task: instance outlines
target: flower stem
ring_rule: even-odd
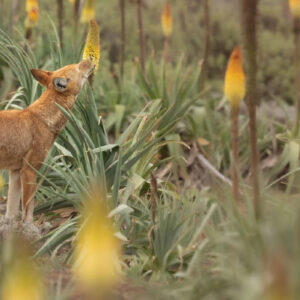
[[[25,35],[25,39],[30,43],[32,39],[32,30],[33,29],[30,28],[26,29]]]
[[[256,218],[259,219],[261,215],[260,190],[259,181],[259,176],[258,163],[259,159],[257,145],[257,136],[256,113],[256,105],[258,101],[257,92],[257,51],[256,28],[257,6],[259,0],[242,0],[242,13],[241,11],[243,34],[243,39],[245,56],[246,72],[247,79],[246,84],[246,100],[249,116],[250,147],[251,149],[251,169],[253,192],[253,201]]]
[[[232,175],[232,181],[233,195],[236,202],[237,203],[239,203],[240,198],[239,191],[239,177],[238,173],[239,167],[239,160],[238,133],[239,129],[238,125],[239,107],[234,107],[234,105],[231,109],[231,113],[232,133],[232,148],[233,154]]]
[[[299,131],[300,115],[300,19],[298,18],[294,18],[293,35],[294,33],[294,54],[295,74],[295,97],[294,102],[295,100],[296,113],[296,117],[292,134],[294,136],[292,137],[297,137]]]
[[[140,62],[143,73],[145,70],[145,42],[143,29],[142,10],[142,0],[137,0],[138,16],[138,26],[139,34],[140,52]]]
[[[163,54],[164,62],[167,63],[169,62],[169,38],[166,36],[164,39],[164,45]]]
[[[199,91],[201,91],[204,89],[205,83],[207,76],[208,60],[210,49],[210,5],[209,0],[204,0],[203,3],[204,24],[205,35],[204,44],[204,48],[203,61],[201,71],[199,78]]]
[[[59,26],[59,36],[61,50],[63,47],[63,25],[64,13],[64,9],[63,0],[57,0],[57,14]]]
[[[120,4],[121,20],[121,53],[120,64],[120,68],[121,78],[123,78],[124,70],[125,53],[126,41],[126,29],[125,10],[125,0],[120,0]]]
[[[78,31],[78,27],[80,14],[80,0],[75,0],[75,2],[73,8],[73,19],[74,23],[73,28],[73,46],[76,47]]]

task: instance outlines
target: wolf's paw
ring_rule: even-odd
[[[19,233],[20,231],[20,226],[19,222],[13,219],[2,216],[0,216],[0,235],[3,239],[11,233]]]
[[[31,241],[34,240],[41,238],[41,232],[38,227],[33,224],[35,223],[28,223],[9,218],[2,216],[0,216],[0,235],[4,238],[10,234],[15,234],[20,236],[21,237]]]
[[[34,223],[30,222],[25,222],[23,223],[22,224],[22,234],[23,234],[25,238],[27,238],[31,240],[34,239],[38,239],[42,237],[41,231]]]
[[[19,227],[19,222],[12,218],[9,218],[5,216],[1,216],[0,219],[0,227],[2,227],[6,229],[15,229]]]

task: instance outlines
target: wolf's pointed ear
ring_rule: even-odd
[[[49,85],[52,72],[42,70],[38,69],[32,69],[30,70],[34,78],[42,85],[46,87]]]

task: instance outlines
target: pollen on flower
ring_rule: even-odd
[[[225,81],[224,92],[227,99],[232,107],[239,107],[240,103],[245,96],[245,75],[243,70],[242,61],[242,55],[240,47],[236,46],[229,60],[227,68],[225,77]]]
[[[84,23],[90,22],[91,20],[95,19],[96,16],[95,11],[95,0],[86,0],[84,5],[81,17],[81,22]]]
[[[173,20],[171,12],[170,5],[167,3],[166,2],[162,16],[162,27],[164,35],[167,37],[171,35],[173,28]]]
[[[91,20],[90,23],[89,30],[83,55],[83,59],[90,59],[95,65],[95,73],[97,70],[99,65],[100,55],[100,30],[96,20]]]
[[[289,0],[289,4],[291,13],[292,13],[293,17],[300,18],[300,0]]]

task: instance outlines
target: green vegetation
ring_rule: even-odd
[[[45,274],[48,299],[75,299],[79,292],[71,273],[74,246],[82,220],[81,212],[88,196],[92,196],[91,186],[96,183],[101,186],[119,238],[122,243],[121,267],[122,281],[111,292],[116,299],[195,299],[214,300],[295,299],[300,291],[298,276],[300,240],[298,230],[300,223],[299,137],[292,134],[295,116],[294,96],[296,92],[294,83],[292,19],[289,14],[288,1],[264,0],[258,7],[258,89],[260,102],[257,108],[257,144],[259,155],[261,218],[256,220],[252,197],[251,168],[247,109],[242,103],[239,118],[239,167],[240,203],[235,203],[231,188],[232,159],[230,109],[223,96],[223,83],[227,62],[234,46],[241,43],[239,1],[210,1],[210,49],[206,67],[207,81],[203,90],[199,86],[205,36],[202,1],[170,1],[173,18],[173,33],[168,39],[168,62],[163,59],[164,38],[160,24],[164,1],[144,1],[143,10],[146,56],[144,73],[139,63],[139,38],[137,26],[137,1],[125,1],[126,41],[123,78],[120,71],[121,39],[121,18],[119,1],[96,1],[96,17],[101,29],[101,57],[98,71],[91,85],[87,83],[79,96],[72,112],[61,109],[69,121],[65,129],[59,136],[39,174],[35,214],[36,222],[42,227],[49,227],[41,239],[34,243],[34,258],[38,266]],[[0,110],[21,109],[33,102],[43,91],[30,74],[30,67],[53,70],[81,60],[88,27],[82,23],[74,36],[74,14],[71,2],[64,1],[63,32],[63,48],[60,47],[56,2],[40,1],[39,24],[32,31],[30,39],[25,39],[25,4],[20,0],[14,15],[14,30],[11,30],[12,1],[0,0]],[[9,251],[12,241],[0,240],[0,288],[13,256]],[[5,197],[9,185],[5,184],[0,196]],[[6,183],[8,179],[7,171],[0,171]]]

